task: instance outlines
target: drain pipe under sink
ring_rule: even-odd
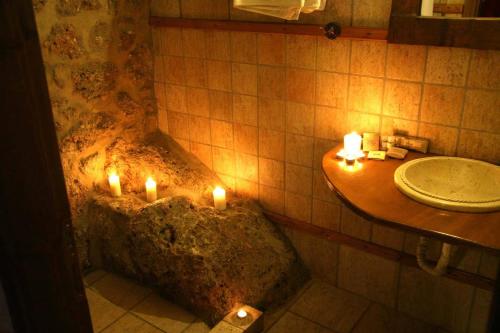
[[[434,267],[425,259],[428,246],[429,242],[429,238],[420,236],[416,251],[417,262],[420,268],[426,272],[433,275],[438,276],[445,274],[446,272],[450,257],[451,249],[452,246],[450,244],[443,242],[441,251],[441,255],[439,259]]]

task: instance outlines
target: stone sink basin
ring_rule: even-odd
[[[476,160],[454,157],[439,156],[416,159],[403,164],[397,168],[394,174],[395,185],[401,192],[413,199],[430,206],[454,211],[471,212],[484,212],[500,210],[500,166]]]

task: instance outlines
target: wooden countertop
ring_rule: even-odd
[[[326,179],[334,190],[344,203],[368,219],[395,227],[437,238],[452,243],[461,243],[480,247],[500,254],[500,212],[484,213],[467,213],[444,210],[425,205],[411,199],[399,191],[394,184],[393,175],[397,167],[407,161],[432,155],[413,152],[409,152],[405,160],[397,160],[388,158],[384,161],[379,161],[364,159],[362,168],[354,172],[346,170],[339,165],[340,160],[336,158],[336,154],[343,146],[339,145],[325,154],[322,163],[323,171]]]

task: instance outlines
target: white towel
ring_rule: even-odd
[[[326,4],[326,0],[304,0],[305,3],[301,11],[301,12],[306,13],[310,13],[317,10],[324,10]]]
[[[243,10],[280,18],[288,20],[298,20],[299,16],[301,12],[310,13],[316,10],[323,10],[327,0],[233,0],[233,7]]]

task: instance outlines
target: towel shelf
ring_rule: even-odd
[[[178,27],[183,28],[206,29],[242,31],[270,33],[298,34],[302,35],[325,36],[325,27],[321,25],[280,23],[271,23],[251,22],[224,20],[193,19],[177,18],[170,18],[150,16],[150,25],[154,27]],[[339,38],[371,40],[387,40],[388,30],[384,29],[360,27],[351,27],[347,26],[342,28]]]

